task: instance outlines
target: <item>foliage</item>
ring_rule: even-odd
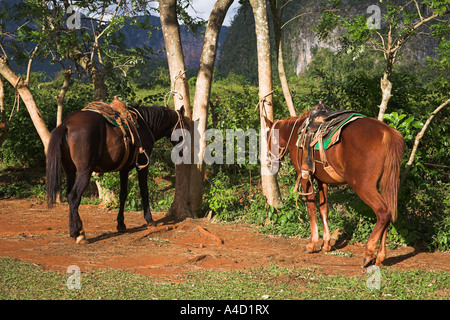
[[[203,204],[207,205],[207,209],[212,210],[214,213],[216,218],[224,221],[233,220],[236,213],[236,208],[235,204],[238,199],[236,189],[229,185],[229,177],[223,174],[223,172],[220,172],[208,181],[210,185],[206,190]]]

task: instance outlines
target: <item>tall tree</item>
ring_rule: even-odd
[[[9,65],[7,57],[3,55],[0,55],[0,74],[11,84],[23,101],[25,105],[36,130],[40,137],[44,147],[44,152],[46,153],[48,144],[50,139],[50,132],[47,127],[31,92],[28,87],[28,81],[24,80],[23,78],[16,75]]]
[[[219,35],[224,19],[229,8],[234,0],[218,0],[215,4],[212,10],[206,27],[198,75],[197,78],[192,117],[194,125],[194,136],[193,145],[197,147],[194,151],[195,153],[194,157],[195,161],[194,165],[191,169],[190,184],[190,189],[191,207],[193,212],[198,212],[202,201],[202,185],[205,168],[205,163],[203,159],[206,146],[205,132],[207,125],[208,111],[214,66],[217,50]]]
[[[268,129],[264,120],[264,116],[273,122],[273,96],[272,69],[268,18],[265,0],[250,0],[255,20],[255,30],[257,42],[258,68],[259,94],[260,124],[263,133]],[[261,141],[261,150],[260,154],[261,160],[262,190],[270,206],[277,207],[282,204],[280,191],[275,174],[270,173],[267,160],[267,141],[262,134]]]
[[[191,118],[191,110],[189,88],[186,77],[186,68],[182,48],[177,13],[177,0],[159,0],[159,7],[161,24],[165,45],[172,87],[172,91],[174,95],[174,105],[176,110],[180,110],[184,105],[185,111],[185,116],[190,122]],[[170,213],[179,219],[190,217],[196,217],[195,212],[192,213],[189,188],[190,186],[190,172],[191,164],[181,163],[176,166],[176,172],[175,193],[174,200],[170,209]],[[192,125],[190,125],[190,133],[192,133]]]
[[[183,105],[185,109],[185,115],[190,121],[189,135],[186,139],[191,139],[187,144],[192,147],[188,149],[190,163],[181,163],[176,166],[175,196],[170,211],[175,218],[180,219],[188,217],[198,217],[202,196],[202,186],[205,168],[203,158],[206,145],[205,134],[207,123],[207,110],[210,98],[214,64],[217,52],[218,37],[227,11],[234,0],[218,0],[215,4],[206,27],[194,99],[192,114],[191,109],[189,88],[185,74],[186,68],[183,54],[179,28],[177,10],[182,9],[177,5],[177,0],[160,0],[159,5],[161,24],[165,43],[174,99],[175,109],[179,110]]]
[[[296,116],[296,112],[294,106],[293,100],[290,91],[286,75],[284,64],[283,54],[282,39],[282,28],[281,23],[283,15],[284,8],[291,0],[282,1],[278,0],[270,0],[270,6],[273,19],[274,36],[276,51],[278,72],[280,81],[285,99],[290,115],[291,116]]]

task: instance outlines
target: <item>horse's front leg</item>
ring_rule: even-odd
[[[147,178],[148,180],[148,167],[147,167],[140,170],[137,170],[138,174],[138,179],[139,183],[140,191],[144,213],[144,218],[146,221],[148,226],[155,225],[155,222],[153,221],[151,211],[149,205],[149,196]]]
[[[313,192],[312,185],[310,181],[305,179],[301,179],[301,185],[304,193],[308,194],[306,197],[308,213],[310,221],[310,226],[311,232],[310,241],[306,247],[307,252],[312,253],[320,251],[322,246],[322,242],[319,238],[316,216],[315,194]]]
[[[128,184],[128,178],[129,170],[120,170],[120,183],[119,210],[117,218],[117,231],[121,233],[126,231],[126,226],[124,222],[124,210],[125,204],[128,194],[127,190]]]
[[[320,181],[318,181],[319,191],[319,210],[322,218],[323,224],[323,238],[324,242],[323,245],[322,250],[327,252],[331,250],[330,242],[331,238],[328,225],[328,211],[327,192],[328,186],[327,184]]]

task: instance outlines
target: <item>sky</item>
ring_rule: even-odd
[[[192,5],[188,7],[187,11],[191,16],[195,17],[199,17],[207,21],[216,1],[214,0],[192,0]],[[239,8],[239,1],[235,0],[230,7],[224,20],[223,26],[230,26],[232,21],[234,17],[237,13],[237,9]],[[157,1],[155,1],[150,3],[151,6],[157,7],[158,5]],[[157,16],[159,14],[151,13]]]
[[[192,0],[192,7],[189,7],[187,11],[192,16],[198,17],[202,18],[207,21],[215,3],[215,0]],[[230,26],[232,21],[234,17],[237,13],[237,11],[239,4],[237,0],[235,0],[229,9],[225,18],[223,25],[226,26]]]

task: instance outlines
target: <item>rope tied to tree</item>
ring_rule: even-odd
[[[164,97],[164,104],[168,109],[168,102],[172,96],[178,95],[179,96],[179,100],[183,100],[183,95],[175,90],[175,85],[177,81],[178,80],[184,76],[187,71],[187,70],[182,71],[180,70],[177,76],[175,76],[174,80],[172,83],[171,90],[166,93]]]
[[[261,110],[262,110],[263,110],[265,114],[263,115],[267,116],[267,112],[266,112],[265,108],[263,108],[261,109],[261,105],[263,105],[265,101],[268,96],[273,94],[274,91],[272,89],[272,91],[268,93],[260,99],[256,106],[255,107],[254,109],[255,113],[258,107],[259,106]]]

